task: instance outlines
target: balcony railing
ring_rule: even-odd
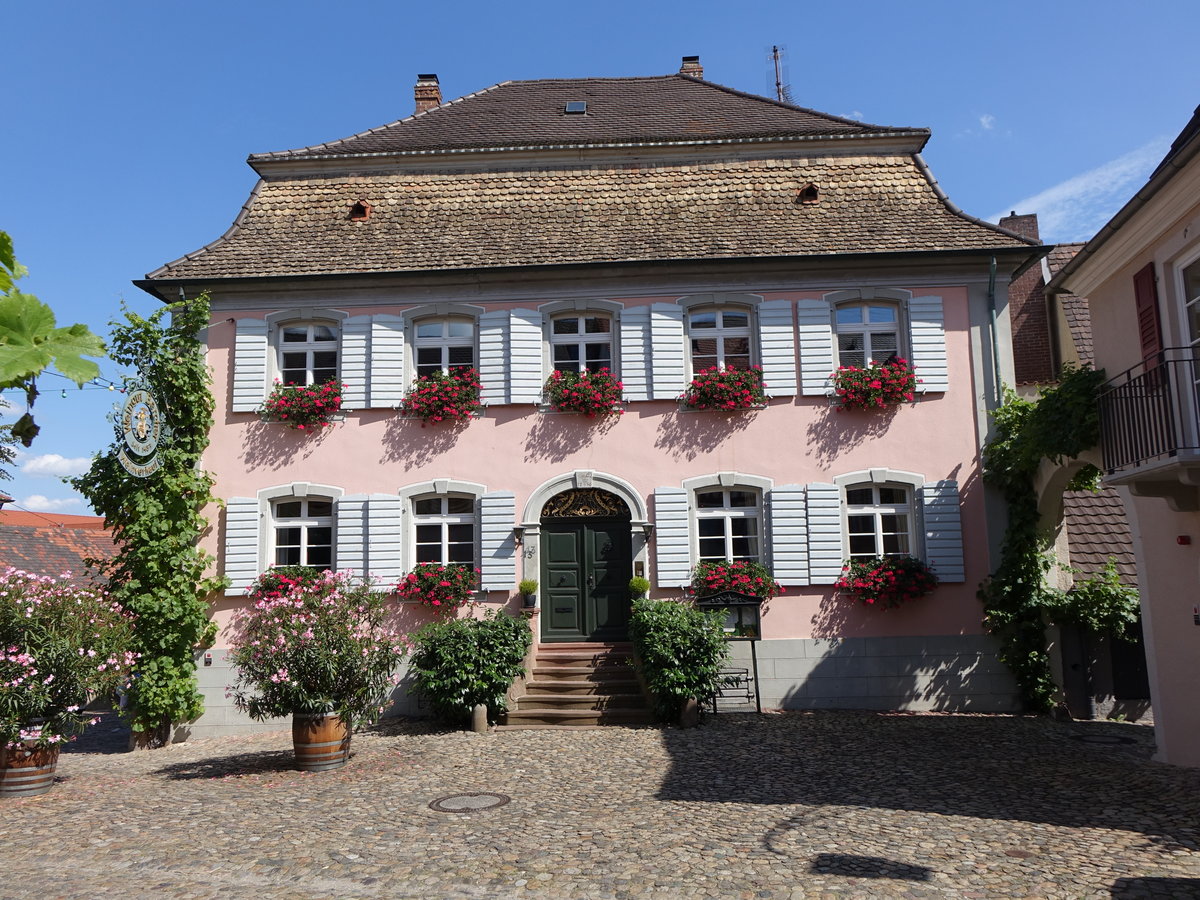
[[[1167,349],[1111,379],[1100,389],[1099,402],[1102,447],[1104,466],[1110,475],[1145,465],[1179,457],[1182,451],[1200,451],[1199,421],[1197,401],[1200,389],[1200,351],[1194,347]]]

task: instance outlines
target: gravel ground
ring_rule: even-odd
[[[821,712],[708,717],[699,729],[617,728],[492,733],[443,732],[423,721],[395,721],[353,738],[353,758],[343,770],[311,775],[294,771],[288,733],[195,741],[158,751],[126,752],[127,733],[107,719],[64,753],[50,794],[0,804],[0,898],[92,897],[104,894],[201,898],[822,897],[1200,897],[1200,772],[1150,762],[1154,734],[1144,726],[997,716]],[[452,794],[505,794],[511,802],[478,810],[487,798],[448,802],[467,811],[440,812],[429,805]]]

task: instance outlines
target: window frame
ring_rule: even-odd
[[[682,486],[687,493],[689,556],[692,567],[703,560],[718,559],[741,559],[746,557],[720,557],[702,556],[700,552],[700,521],[719,519],[727,523],[724,533],[726,551],[731,551],[734,536],[728,524],[733,519],[753,518],[756,522],[757,554],[753,560],[770,566],[767,499],[774,486],[773,479],[739,472],[720,472],[715,474],[699,476],[682,480]],[[718,492],[726,493],[726,502],[719,508],[701,509],[699,503],[700,494]],[[726,504],[730,492],[744,492],[752,494],[756,501],[754,507],[731,507]],[[754,510],[744,513],[734,511],[739,509]]]
[[[420,517],[416,513],[416,503],[421,500],[453,496],[470,498],[473,502],[474,529],[473,538],[473,568],[482,568],[482,543],[483,525],[481,513],[482,498],[488,491],[486,485],[452,478],[439,478],[428,481],[402,486],[397,493],[401,500],[402,534],[402,569],[409,572],[417,562],[417,527]]]
[[[857,368],[867,368],[873,361],[880,365],[893,354],[899,358],[908,359],[909,332],[905,305],[902,301],[890,298],[872,298],[850,299],[831,304],[835,362],[839,367],[847,365],[842,359],[841,336],[846,335],[861,335],[863,347],[860,351],[863,355],[863,364]],[[877,357],[872,346],[872,335],[894,333],[895,337],[895,348],[887,350],[885,355]],[[892,322],[871,323],[868,311],[872,307],[888,308],[895,313]],[[850,325],[839,323],[839,315],[844,309],[861,308],[864,312],[861,322]]]
[[[546,370],[550,372],[559,371],[559,364],[555,358],[556,346],[576,346],[580,352],[575,364],[577,368],[561,370],[578,372],[587,371],[596,372],[603,368],[612,373],[617,373],[618,345],[616,337],[619,326],[617,316],[611,311],[599,308],[585,308],[556,311],[545,315],[548,350]],[[586,347],[604,344],[608,347],[608,363],[592,369],[587,359]],[[573,334],[558,335],[555,331],[555,322],[576,319],[580,325],[580,330]],[[609,326],[606,332],[586,333],[586,322],[589,318],[606,320]]]
[[[412,366],[415,379],[433,373],[434,369],[424,373],[421,368],[428,368],[431,364],[421,362],[419,358],[422,350],[436,349],[440,351],[441,359],[436,370],[447,375],[452,369],[463,368],[479,369],[479,325],[477,317],[470,317],[458,314],[451,314],[442,316],[425,316],[412,322]],[[471,362],[466,364],[450,362],[451,350],[469,347],[471,354]],[[441,326],[442,334],[436,337],[422,337],[419,332],[423,327],[435,323]],[[471,331],[468,337],[450,335],[450,327],[456,323],[466,323]]]
[[[321,571],[336,570],[336,533],[337,529],[336,502],[332,497],[310,495],[303,497],[282,497],[271,500],[269,504],[269,529],[268,536],[270,567],[300,566]],[[280,532],[286,529],[300,531],[299,545],[280,545]],[[312,550],[328,547],[329,564],[313,564],[308,560]],[[310,532],[315,529],[327,529],[329,533],[329,543],[314,544],[310,539]],[[279,555],[282,550],[297,546],[300,554],[298,561],[279,561]],[[301,513],[293,517],[281,516],[279,506],[292,503],[300,504]],[[329,503],[329,514],[324,516],[312,515],[308,509],[313,502]]]
[[[741,303],[699,303],[684,308],[684,348],[687,368],[692,377],[713,367],[697,368],[692,341],[699,339],[694,333],[693,316],[714,313],[718,319],[710,333],[706,328],[700,337],[714,339],[716,343],[714,354],[702,354],[706,356],[715,356],[715,366],[720,369],[728,368],[725,340],[745,338],[747,350],[745,354],[747,361],[744,371],[761,364],[758,318],[755,306]],[[743,314],[746,318],[746,326],[725,326],[723,321],[726,313]]]
[[[473,495],[459,492],[416,494],[409,501],[412,519],[412,554],[413,564],[431,563],[443,565],[462,564],[477,568],[480,564],[480,518],[478,498]],[[471,529],[470,544],[471,560],[450,560],[450,548],[454,545],[461,545],[463,541],[452,541],[450,529],[454,526],[470,525]],[[420,528],[437,525],[440,533],[437,545],[440,551],[436,560],[420,559],[422,546],[433,546],[432,542],[420,540]],[[465,500],[470,502],[470,513],[454,513],[449,510],[450,500]],[[441,508],[437,513],[418,513],[417,505],[431,500],[438,500]]]
[[[305,386],[322,383],[313,381],[313,353],[320,352],[312,346],[315,342],[310,339],[302,343],[296,342],[289,348],[283,339],[285,329],[303,326],[311,330],[315,326],[327,327],[333,332],[332,351],[336,355],[332,377],[324,380],[341,380],[343,361],[343,325],[349,314],[342,310],[318,308],[304,309],[299,308],[269,313],[265,318],[268,328],[267,353],[268,387],[277,380],[285,384],[284,375],[285,371],[283,353],[288,352],[300,352],[300,348],[306,348]]]
[[[847,559],[872,558],[882,556],[914,555],[916,515],[916,506],[911,486],[890,482],[879,484],[861,482],[843,486],[843,525]],[[870,534],[875,550],[868,553],[855,553],[852,546],[854,536],[863,536],[865,532],[851,532],[850,527],[851,518],[868,518],[872,519],[872,530]],[[906,524],[904,531],[884,531],[884,519],[888,516],[903,516]],[[873,495],[869,504],[850,504],[850,491],[870,490]],[[904,501],[900,503],[884,502],[880,495],[883,490],[903,491]],[[886,550],[887,537],[901,535],[907,548],[890,552]]]
[[[904,489],[907,493],[906,511],[908,515],[908,528],[907,533],[909,548],[903,555],[911,556],[922,560],[926,560],[923,499],[921,492],[926,482],[923,474],[884,468],[874,468],[838,475],[833,479],[840,492],[839,509],[842,544],[844,559],[851,559],[849,523],[851,508],[848,502],[847,491],[868,486],[876,489],[886,487]],[[877,504],[872,506],[854,506],[855,510],[869,511],[883,515],[895,504]],[[877,517],[876,526],[877,549],[881,547],[880,523]],[[866,558],[862,553],[859,558]],[[866,512],[855,512],[860,515]]]
[[[696,552],[695,559],[697,563],[712,560],[742,560],[762,563],[765,548],[763,495],[758,489],[739,486],[699,488],[693,492],[696,532]],[[723,540],[724,552],[721,556],[711,556],[703,554],[703,542],[719,539]],[[754,541],[756,552],[752,555],[736,554],[734,544],[738,539]],[[703,534],[701,522],[723,522],[720,536]],[[753,534],[735,534],[734,521],[749,521],[754,523]],[[700,496],[718,494],[722,496],[721,506],[700,506]],[[750,495],[754,501],[752,505],[733,505],[731,500],[734,493]]]

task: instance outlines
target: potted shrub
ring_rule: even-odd
[[[681,404],[692,409],[727,411],[745,410],[764,405],[766,400],[761,368],[755,365],[748,369],[711,368],[697,373],[685,391],[678,399]]]
[[[613,414],[622,415],[622,383],[606,367],[594,372],[585,370],[581,372],[554,371],[544,384],[545,401],[561,412],[581,413],[591,418]]]
[[[784,592],[783,587],[774,579],[770,568],[758,562],[739,560],[709,560],[700,562],[694,569],[691,584],[692,591],[701,598],[727,590],[759,597],[767,600]]]
[[[856,599],[866,605],[885,608],[892,608],[930,593],[937,584],[936,576],[923,561],[915,557],[904,555],[885,556],[853,559],[845,564],[842,574],[835,586],[842,595]]]
[[[423,426],[444,421],[460,422],[469,419],[479,411],[482,405],[480,399],[481,384],[478,372],[472,368],[461,368],[447,373],[439,371],[418,377],[411,391],[406,395],[401,406],[401,414],[408,417],[421,418]]]
[[[680,720],[682,725],[688,718],[698,717],[699,710],[716,696],[726,679],[720,672],[731,652],[723,628],[723,612],[699,610],[691,604],[668,600],[651,600],[643,598],[634,601],[629,630],[638,672],[654,699],[656,710],[663,720]],[[683,716],[690,707],[693,717]]]
[[[237,707],[258,721],[291,714],[298,768],[318,772],[343,766],[348,758],[352,730],[377,719],[388,703],[388,694],[396,682],[394,672],[407,651],[405,640],[390,625],[385,595],[372,590],[371,581],[359,581],[348,573],[323,572],[302,567],[283,567],[263,573],[249,591],[253,604],[235,615],[229,658],[239,673],[229,692]]]
[[[453,564],[423,563],[415,566],[394,589],[401,599],[418,601],[444,615],[448,615],[470,602],[479,585],[479,570],[464,564]]]
[[[114,698],[118,690],[128,685],[136,654],[132,653],[134,621],[100,589],[8,568],[0,576],[0,796],[28,796],[49,791],[62,742],[72,740],[96,719],[84,711],[85,705],[98,698]]]
[[[639,576],[632,577],[628,584],[632,601],[646,597],[651,587],[651,582],[646,578]]]
[[[518,589],[523,598],[525,608],[532,608],[536,606],[537,598],[538,581],[533,579],[525,579],[520,581]]]
[[[914,368],[904,359],[896,357],[879,364],[873,362],[865,368],[841,366],[830,376],[833,383],[833,401],[840,410],[863,410],[878,409],[913,401],[919,380],[916,376]]]
[[[333,417],[340,412],[344,385],[341,381],[333,380],[311,385],[283,385],[277,379],[272,390],[259,411],[262,421],[285,424],[294,429],[311,433],[318,432],[332,424]]]

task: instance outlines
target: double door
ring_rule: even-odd
[[[575,520],[544,522],[541,529],[541,567],[540,580],[542,640],[550,642],[584,641],[603,642],[627,640],[631,601],[628,583],[632,575],[632,553],[629,521]]]

